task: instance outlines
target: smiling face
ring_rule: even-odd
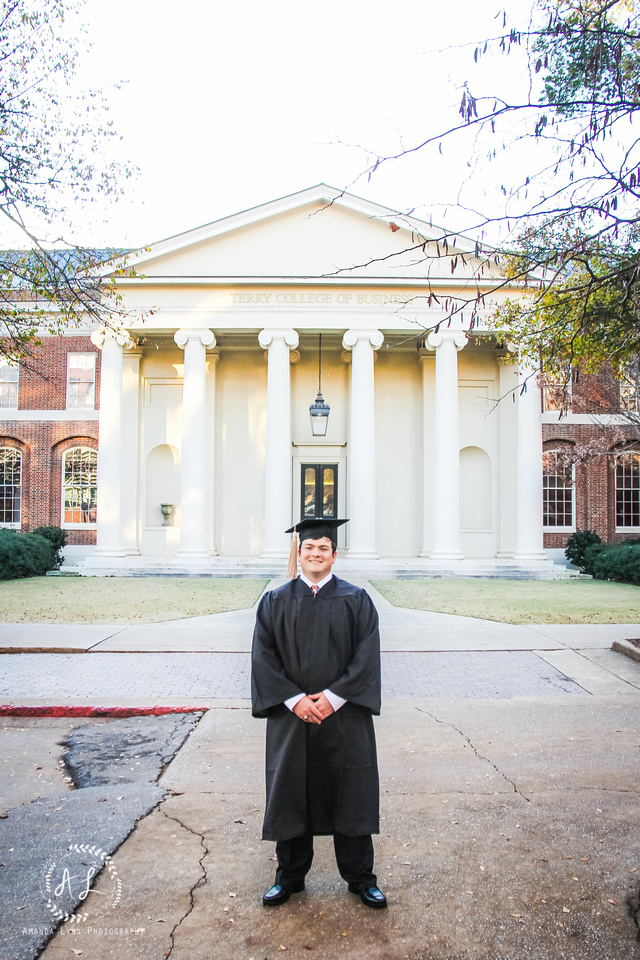
[[[300,545],[299,552],[300,565],[305,576],[313,582],[319,582],[329,574],[337,556],[333,551],[331,540],[327,536],[316,539],[304,539]]]

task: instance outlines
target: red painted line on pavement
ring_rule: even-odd
[[[143,715],[161,715],[173,713],[206,712],[207,707],[199,706],[142,706],[138,707],[108,706],[32,706],[0,705],[0,716],[10,716],[25,717],[29,716],[72,717],[107,717],[120,718]]]

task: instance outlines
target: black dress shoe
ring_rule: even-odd
[[[348,887],[349,892],[359,895],[362,902],[366,906],[379,909],[387,906],[387,900],[385,895],[378,887],[374,886],[366,888],[359,887],[354,884],[349,884]]]
[[[286,887],[278,884],[271,887],[263,896],[262,901],[264,906],[276,906],[286,903],[289,899],[292,893],[302,892],[305,888],[305,884],[302,880]]]

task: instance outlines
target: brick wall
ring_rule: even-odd
[[[575,466],[575,529],[594,529],[604,541],[621,541],[638,537],[638,532],[615,533],[615,463],[612,451],[619,450],[627,444],[635,444],[640,438],[638,428],[630,424],[603,427],[595,423],[571,423],[570,418],[543,425],[543,448],[547,450],[592,447],[591,453],[579,459]],[[582,375],[573,381],[571,413],[609,414],[619,412],[619,384],[608,369],[600,375]],[[545,532],[543,545],[547,548],[565,547],[569,534]]]
[[[62,490],[62,464],[64,452],[72,447],[81,446],[98,450],[98,420],[2,420],[0,424],[0,445],[19,449],[22,454],[22,530],[27,532],[41,525],[61,525]],[[37,348],[33,358],[26,361],[20,366],[18,409],[38,411],[66,410],[67,354],[71,352],[96,352],[96,406],[99,398],[100,354],[87,336],[45,338],[41,347]],[[67,540],[69,544],[94,544],[96,540],[95,529],[68,529]]]
[[[96,354],[96,409],[99,405],[100,353],[88,336],[47,337],[41,346],[34,349],[33,358],[28,358],[20,365],[19,380],[19,410],[66,410],[67,354],[74,352],[87,352]]]

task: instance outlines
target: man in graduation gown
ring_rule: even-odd
[[[367,592],[332,575],[336,554],[336,527],[347,520],[306,519],[297,525],[302,576],[265,595],[258,608],[252,648],[252,715],[267,719],[266,748],[266,807],[262,838],[275,841],[278,864],[274,886],[263,896],[263,904],[273,906],[286,902],[292,893],[301,891],[313,858],[313,836],[332,835],[340,875],[368,907],[387,906],[373,870],[372,833],[379,833],[379,788],[373,716],[380,713],[380,648],[377,612]]]

